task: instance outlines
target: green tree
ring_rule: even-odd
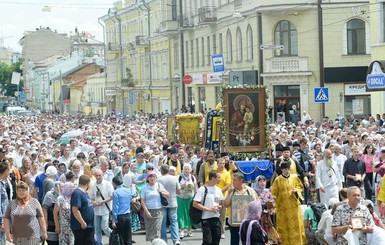
[[[126,68],[126,78],[122,79],[122,85],[129,87],[134,87],[135,85],[133,80],[133,76],[131,72],[131,69],[130,68]]]
[[[2,62],[0,64],[0,84],[2,91],[6,90],[5,96],[14,96],[15,91],[17,91],[17,86],[13,84],[11,84],[12,74],[13,72],[17,72],[22,73],[22,70],[20,69],[21,61],[19,61],[14,64],[10,65],[8,65]],[[22,82],[19,86],[19,90],[21,90],[23,85]]]

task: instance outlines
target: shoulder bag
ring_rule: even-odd
[[[160,187],[158,182],[158,191],[160,195],[161,203],[163,206],[168,206],[168,201],[166,197],[164,196],[163,195],[160,191],[159,192]]]
[[[190,207],[189,214],[192,224],[199,224],[201,222],[202,218],[202,213],[203,211],[194,207],[193,204],[194,201],[191,201]],[[205,190],[204,196],[202,201],[202,205],[204,206],[208,190],[206,186],[204,186]]]

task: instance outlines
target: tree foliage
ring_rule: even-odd
[[[11,84],[12,74],[13,72],[17,72],[22,73],[22,71],[20,68],[21,62],[19,61],[14,64],[10,65],[5,64],[7,63],[0,62],[0,81],[1,91],[6,91],[5,95],[10,96],[14,96],[14,92],[17,90],[17,86],[13,84]],[[23,89],[22,88],[22,82],[19,87],[19,90]]]

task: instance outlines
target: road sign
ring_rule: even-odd
[[[260,45],[260,49],[263,50],[283,50],[284,48],[284,46],[282,45]]]
[[[329,102],[329,91],[327,87],[318,87],[314,88],[314,102],[319,103],[325,103]]]
[[[193,81],[193,77],[191,75],[187,74],[185,76],[184,74],[182,81],[183,79],[184,84],[186,84],[187,85],[192,83]]]
[[[214,54],[213,56],[212,54],[212,59],[213,71],[216,72],[223,72],[225,71],[224,62],[223,54]]]

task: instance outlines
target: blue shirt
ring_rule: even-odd
[[[43,201],[43,195],[44,193],[43,188],[43,184],[44,180],[48,177],[44,174],[46,173],[42,173],[38,175],[35,179],[34,186],[38,188],[38,199],[41,204]]]
[[[142,198],[145,200],[145,204],[148,210],[149,209],[160,209],[163,207],[160,200],[160,194],[158,191],[158,184],[161,191],[165,191],[165,190],[162,184],[158,183],[156,183],[154,187],[151,187],[151,186],[147,184],[142,188],[141,197]]]
[[[87,228],[93,228],[94,226],[94,209],[92,201],[89,196],[87,192],[84,192],[78,188],[72,193],[70,205],[71,203],[71,218],[70,223],[72,231],[73,230],[77,230],[81,229],[81,226],[73,214],[72,209],[73,205],[74,206],[78,207],[80,212],[83,219],[86,223],[87,224]]]
[[[125,187],[121,185],[117,187],[117,189],[113,192],[112,201],[113,204],[112,209],[112,216],[115,223],[118,223],[117,217],[120,215],[126,214],[130,213],[131,203],[132,194],[130,188]]]

